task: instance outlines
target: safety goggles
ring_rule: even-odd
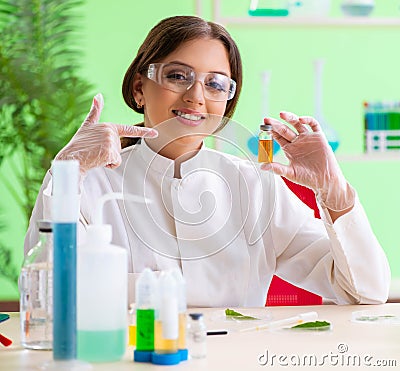
[[[146,76],[150,79],[166,89],[178,93],[182,93],[188,90],[194,85],[196,81],[200,81],[202,84],[205,98],[215,101],[224,101],[232,99],[234,97],[236,89],[236,82],[223,74],[211,72],[207,73],[199,73],[194,71],[191,67],[175,63],[152,63],[148,67]]]

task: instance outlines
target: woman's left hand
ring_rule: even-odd
[[[335,211],[341,211],[349,209],[354,205],[355,197],[355,192],[352,187],[348,184],[337,162],[334,154],[317,120],[312,117],[306,116],[299,117],[293,113],[287,112],[281,112],[280,117],[295,128],[296,132],[280,121],[270,118],[265,118],[264,123],[272,125],[274,138],[281,147],[289,161],[289,165],[285,165],[277,163],[264,164],[260,167],[265,170],[271,170],[275,173],[285,177],[292,181],[306,186],[314,190],[320,203],[329,209]]]

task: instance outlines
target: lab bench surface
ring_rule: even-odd
[[[133,348],[128,347],[121,362],[93,364],[93,370],[208,370],[232,370],[291,369],[371,369],[375,368],[393,370],[400,368],[400,303],[389,303],[381,305],[350,305],[342,306],[332,305],[254,308],[232,308],[247,314],[259,317],[261,321],[237,321],[227,320],[224,315],[224,309],[211,308],[189,309],[189,313],[200,312],[204,314],[208,330],[228,330],[228,335],[207,336],[207,355],[205,359],[184,361],[175,366],[159,366],[150,364],[133,362]],[[0,325],[0,332],[13,340],[13,344],[7,348],[0,346],[0,371],[40,370],[41,365],[52,359],[52,351],[36,351],[23,349],[20,344],[19,321],[19,313],[11,313],[11,318]],[[289,329],[259,330],[244,332],[239,330],[272,320],[278,320],[315,310],[318,314],[318,320],[331,322],[332,328],[327,331],[296,331]],[[366,311],[365,321],[352,322],[352,312]],[[394,316],[395,321],[380,321],[379,318],[391,318],[387,316]],[[378,320],[374,322],[371,315],[376,315]]]

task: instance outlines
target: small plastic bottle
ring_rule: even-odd
[[[272,125],[268,124],[260,125],[259,141],[258,148],[258,162],[263,163],[271,163],[273,159],[273,144],[272,129]]]
[[[205,358],[207,353],[207,344],[206,342],[207,338],[207,334],[206,327],[204,322],[202,313],[193,313],[189,314],[189,321],[187,333],[187,341],[189,353],[190,358],[194,359],[198,359]]]
[[[186,283],[184,277],[179,269],[173,269],[172,273],[177,283],[178,297],[179,328],[178,345],[178,350],[181,355],[181,360],[187,360],[188,356],[188,351],[186,347],[186,339],[187,317],[186,312],[187,308],[186,297]]]
[[[39,231],[39,241],[27,254],[24,260],[19,279],[20,301],[21,335],[21,343],[23,347],[30,349],[38,349],[47,350],[52,349],[53,329],[53,295],[52,291],[53,283],[53,244],[52,225],[50,221],[40,220],[37,223]]]
[[[77,354],[79,359],[91,362],[108,362],[120,360],[125,353],[126,345],[127,315],[127,249],[111,244],[112,236],[111,225],[100,225],[88,225],[86,243],[78,247],[77,272]]]
[[[151,354],[154,350],[154,327],[157,290],[157,279],[154,272],[147,268],[145,268],[137,279],[135,286],[136,318],[136,349],[134,352],[134,360],[137,362],[151,362]]]
[[[181,361],[181,357],[178,351],[179,323],[177,282],[171,271],[161,272],[159,280],[159,292],[156,310],[155,333],[155,341],[154,346],[155,350],[152,356],[152,362],[156,364],[169,365],[177,364]]]

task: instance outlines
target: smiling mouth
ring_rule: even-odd
[[[172,112],[176,115],[185,119],[193,121],[197,121],[204,120],[206,117],[204,115],[198,114],[189,114],[182,112],[178,110],[173,110]]]

